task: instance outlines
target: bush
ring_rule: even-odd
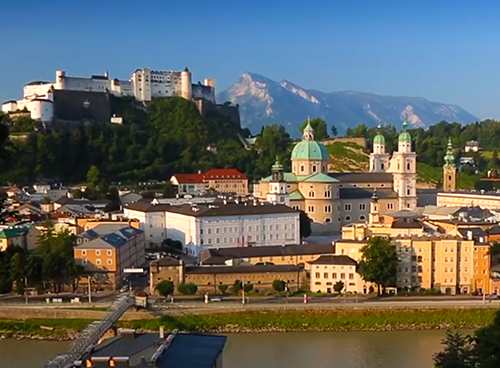
[[[238,294],[242,288],[242,282],[239,280],[235,280],[234,284],[231,287],[231,292],[235,294]]]
[[[281,292],[285,291],[286,285],[285,281],[277,279],[275,279],[272,284],[273,289],[277,292]]]
[[[182,283],[177,286],[177,288],[178,292],[184,295],[195,295],[198,289],[197,285],[193,283]]]
[[[253,284],[249,283],[248,283],[244,285],[244,289],[245,293],[249,293],[253,288]]]
[[[164,280],[163,280],[155,286],[155,289],[161,296],[166,297],[173,294],[174,290],[174,285],[172,281]]]
[[[341,281],[337,281],[339,282],[336,282],[333,288],[336,293],[340,293],[344,288],[344,283]]]
[[[225,294],[228,289],[228,285],[227,285],[221,284],[223,285],[219,285],[218,288],[222,294]]]

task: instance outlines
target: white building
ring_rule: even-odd
[[[373,143],[373,151],[370,155],[370,172],[383,172],[392,173],[393,179],[393,190],[397,193],[399,200],[399,209],[415,209],[417,205],[417,174],[416,172],[417,168],[416,153],[412,151],[412,142],[411,137],[407,129],[407,123],[403,122],[403,129],[398,138],[398,150],[394,152],[391,159],[385,148],[385,137],[379,132],[375,137]]]
[[[53,119],[53,97],[51,91],[56,90],[65,90],[95,92],[110,93],[117,96],[133,96],[140,101],[150,101],[154,98],[179,96],[189,100],[194,99],[204,99],[215,103],[215,81],[211,79],[205,79],[204,83],[192,84],[192,74],[186,67],[183,71],[157,71],[149,69],[138,69],[133,72],[129,81],[114,79],[110,79],[107,72],[103,75],[94,75],[89,78],[68,76],[64,70],[56,71],[55,82],[35,81],[26,84],[23,89],[23,99],[8,101],[2,104],[2,112],[7,113],[25,109],[29,111],[32,119],[47,122]]]
[[[130,205],[124,209],[124,215],[131,219],[138,219],[141,223],[141,229],[145,230],[147,242],[160,242],[167,237],[171,239],[180,241],[188,254],[197,255],[204,249],[242,246],[260,246],[296,244],[300,243],[300,225],[299,212],[285,205],[250,202],[241,203],[195,204],[188,204],[176,206],[138,202]]]
[[[478,141],[467,141],[464,148],[465,152],[477,152],[480,150],[480,146]]]

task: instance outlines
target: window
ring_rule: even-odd
[[[100,256],[101,255],[101,251],[100,250],[96,250],[96,256]]]
[[[346,216],[345,219],[345,221],[351,221],[351,217],[350,216]]]
[[[341,273],[340,276],[340,277],[343,281],[345,278],[345,273]]]
[[[101,265],[101,260],[100,259],[96,259],[96,265]]]
[[[337,279],[337,273],[332,273],[332,279]]]
[[[300,172],[304,172],[305,171],[304,166],[305,165],[300,165]]]
[[[328,273],[325,272],[324,274],[324,278],[327,279],[328,277]]]
[[[387,209],[390,210],[394,209],[394,203],[387,203]]]
[[[331,197],[331,193],[328,189],[328,191],[325,191],[324,195],[326,198],[330,198]]]
[[[361,211],[365,211],[366,209],[366,204],[364,203],[360,203],[359,206],[359,210]]]
[[[87,255],[87,251],[86,250],[82,250],[82,254],[83,256]]]
[[[310,190],[308,194],[310,198],[314,198],[315,196],[315,192],[312,190]]]
[[[325,218],[324,222],[326,223],[330,223],[331,221],[331,219],[329,218]]]
[[[318,166],[314,165],[312,167],[312,172],[316,173],[317,171],[317,167]]]
[[[407,163],[407,170],[411,170],[411,166],[410,163]]]
[[[351,211],[351,205],[350,203],[346,203],[345,205],[344,203],[344,210],[347,211]]]
[[[360,215],[359,218],[360,221],[365,221],[366,219],[367,218],[363,215]]]
[[[112,259],[107,259],[107,263],[108,265],[112,265],[113,261],[112,263]]]
[[[324,212],[327,213],[331,213],[331,206],[329,205],[325,205],[324,208]]]
[[[411,195],[411,190],[409,189],[407,189],[407,194],[408,196]]]
[[[352,280],[354,279],[354,274],[352,273],[349,274],[349,279]]]
[[[107,255],[110,256],[112,255],[112,250],[107,250]]]
[[[311,206],[308,206],[308,212],[310,213],[314,213],[315,211],[315,207],[313,205],[309,205]]]

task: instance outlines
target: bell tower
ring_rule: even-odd
[[[284,170],[278,158],[276,158],[276,162],[272,167],[271,181],[269,183],[269,192],[267,195],[267,201],[271,203],[284,204],[289,206],[290,202],[289,197],[287,186],[284,176]]]
[[[379,208],[378,197],[376,193],[376,191],[374,191],[370,201],[370,203],[369,224],[378,224],[380,221]]]
[[[455,159],[453,151],[452,143],[450,138],[447,145],[447,149],[446,154],[444,158],[443,173],[443,188],[444,192],[452,192],[456,190],[457,168],[455,164]]]

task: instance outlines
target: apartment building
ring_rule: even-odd
[[[122,227],[116,227],[109,225],[100,225],[77,236],[77,244],[74,248],[74,257],[76,262],[84,266],[86,272],[92,273],[94,277],[94,281],[102,285],[107,285],[112,288],[118,287],[122,282],[125,275],[124,269],[132,267],[139,267],[143,265],[145,253],[145,240],[143,231],[130,226]]]
[[[40,234],[40,230],[33,226],[25,226],[21,227],[7,228],[0,231],[0,251],[5,251],[8,247],[12,247],[17,246],[27,250],[32,250],[38,246],[38,238]]]

